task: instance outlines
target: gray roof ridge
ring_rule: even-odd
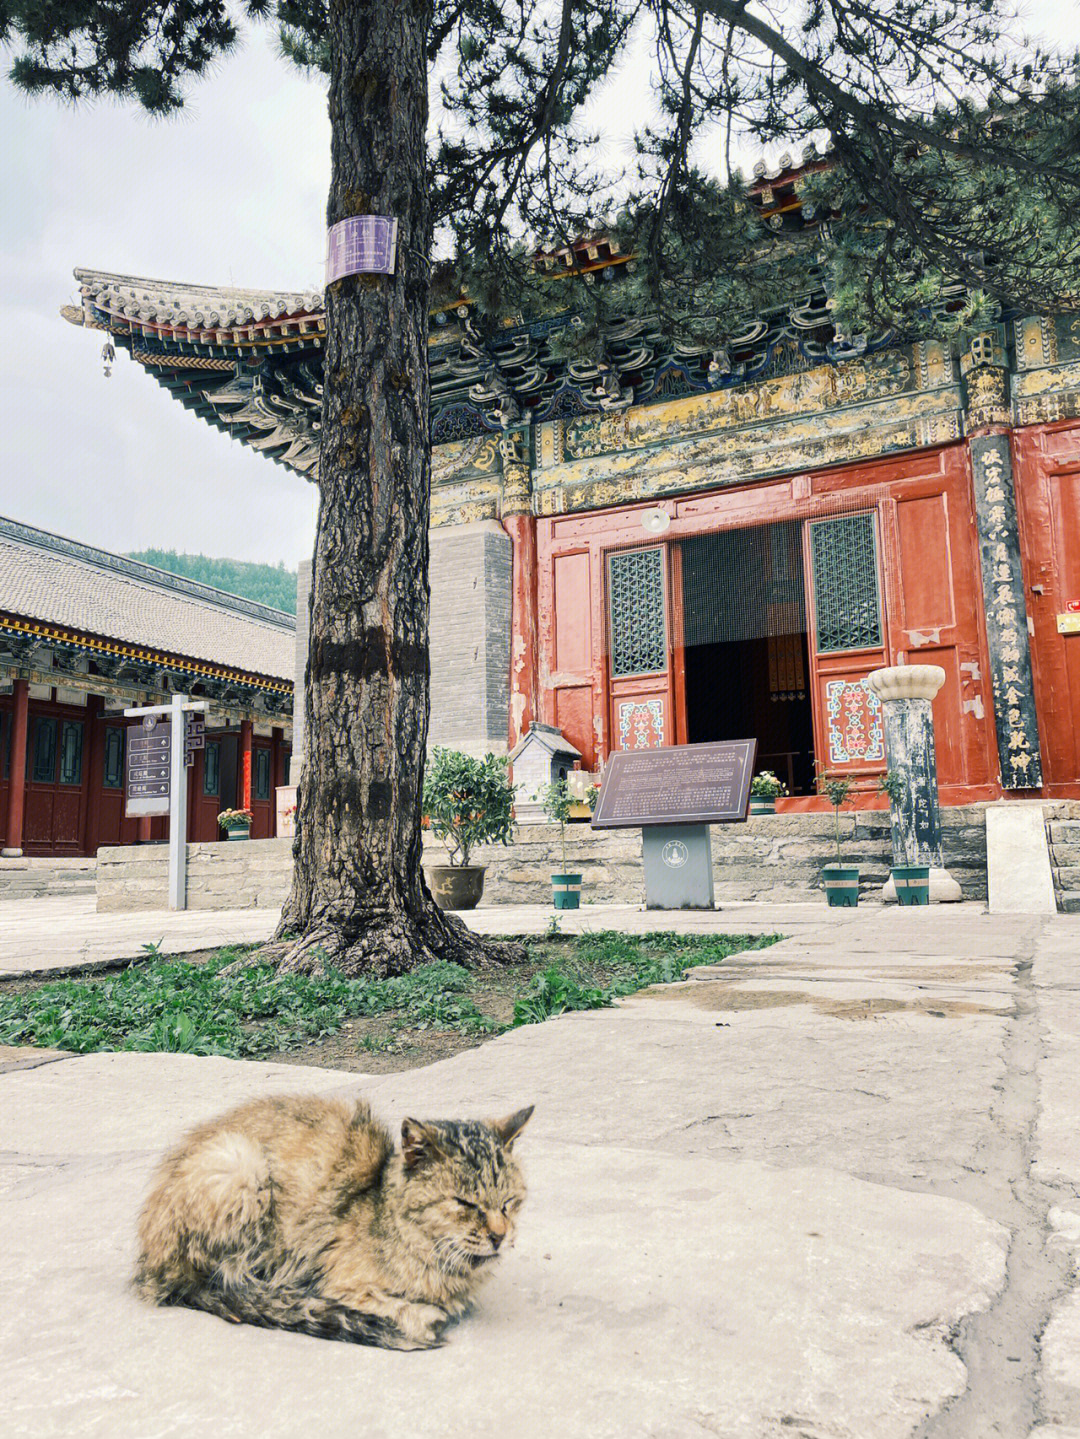
[[[253,600],[231,594],[204,583],[174,574],[143,562],[97,548],[0,515],[0,537],[27,544],[117,575],[123,578],[153,585],[281,629],[295,631],[296,619],[293,615]]]

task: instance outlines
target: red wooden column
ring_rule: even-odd
[[[28,680],[15,678],[13,689],[14,700],[10,765],[10,781],[6,833],[6,845],[2,852],[5,857],[17,857],[22,855],[23,826],[24,822],[28,727]]]
[[[529,730],[531,723],[538,718],[538,558],[536,517],[530,511],[504,515],[503,524],[513,543],[510,691],[508,744],[511,750]]]
[[[90,695],[87,701],[87,729],[86,762],[84,770],[84,781],[87,797],[83,844],[84,853],[91,856],[96,854],[99,842],[104,771],[104,734],[103,715],[104,701],[102,697]]]
[[[250,810],[252,791],[252,765],[253,723],[249,720],[242,720],[240,730],[240,763],[241,781],[240,808]]]

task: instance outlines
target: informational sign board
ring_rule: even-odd
[[[660,825],[702,825],[745,820],[757,743],[756,739],[667,747],[613,753],[606,764],[600,797],[591,822],[594,828],[641,827]]]
[[[171,720],[147,714],[140,723],[130,727],[127,736],[127,781],[126,814],[134,818],[169,814],[170,806],[170,779],[172,755]]]
[[[1073,610],[1071,605],[1067,606],[1066,611],[1057,614],[1057,631],[1062,634],[1080,634],[1080,603],[1077,603],[1077,609]]]
[[[189,743],[204,744],[206,700],[190,700],[184,693],[174,693],[168,705],[130,707],[124,710],[125,717],[141,720],[140,724],[129,729],[127,737],[127,814],[141,816],[164,814],[169,815],[168,854],[168,907],[172,910],[186,909],[188,778],[186,764]]]
[[[372,215],[346,217],[329,228],[327,242],[326,283],[329,284],[345,276],[359,273],[392,274],[395,268],[398,223],[396,219]]]

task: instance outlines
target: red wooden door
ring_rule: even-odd
[[[544,633],[541,666],[541,709],[543,721],[556,726],[582,754],[585,767],[592,769],[598,748],[594,717],[594,696],[598,654],[602,649],[602,620],[594,593],[593,573],[600,561],[596,551],[571,539],[567,548],[549,551],[538,577],[540,614]]]
[[[803,527],[811,678],[815,737],[814,749],[820,771],[866,778],[885,769],[884,733],[879,702],[865,683],[866,675],[889,662],[880,515],[875,507],[811,520]]]
[[[675,651],[672,554],[669,546],[654,544],[638,548],[613,550],[603,555],[606,611],[605,677],[608,683],[610,752],[670,745],[676,742],[674,691]]]
[[[255,738],[252,749],[251,806],[253,817],[252,838],[272,838],[274,825],[273,801],[272,744]]]
[[[83,713],[53,705],[45,711],[31,707],[29,722],[26,798],[23,847],[28,855],[81,855],[86,809],[85,765],[88,757],[86,751],[87,721]]]
[[[1016,437],[1017,493],[1028,612],[1032,627],[1032,658],[1045,787],[1074,796],[1080,783],[1080,633],[1059,630],[1059,616],[1070,614],[1070,605],[1080,605],[1080,424],[1054,430],[1042,428],[1020,431]]]

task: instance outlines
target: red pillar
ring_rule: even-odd
[[[87,762],[84,769],[84,783],[86,787],[86,807],[83,849],[84,853],[91,856],[95,855],[99,844],[100,822],[100,810],[103,791],[104,771],[104,735],[103,714],[104,702],[101,696],[90,695],[87,701]]]
[[[24,679],[15,679],[13,689],[14,699],[10,767],[10,780],[6,832],[6,843],[2,853],[9,858],[22,855],[27,757],[29,683]]]
[[[252,761],[253,725],[250,720],[242,720],[240,730],[241,788],[241,799],[240,808],[249,810],[251,806],[252,784]]]
[[[536,517],[531,513],[505,515],[503,523],[513,543],[509,743],[511,750],[528,731],[532,722],[538,718],[539,662],[538,633],[538,558]]]
[[[152,836],[152,817],[148,816],[140,816],[137,820],[137,843],[143,844],[151,842]]]

